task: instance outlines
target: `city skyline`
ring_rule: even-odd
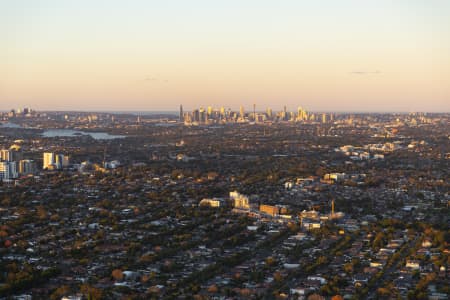
[[[209,107],[215,112],[220,112],[223,108],[226,112],[239,113],[242,108],[247,116],[253,114],[253,104],[233,106],[227,106],[223,105],[213,106],[209,105],[191,106],[187,107],[181,104],[177,107],[163,110],[139,109],[134,110],[130,109],[113,110],[103,109],[89,109],[85,108],[60,110],[56,109],[37,109],[33,107],[11,107],[7,109],[0,109],[0,113],[16,113],[25,115],[28,113],[24,110],[28,110],[31,112],[44,113],[48,112],[53,113],[85,113],[118,114],[149,115],[166,115],[179,116],[181,106],[183,109],[184,113],[192,113],[201,110],[207,111]],[[309,113],[320,114],[395,114],[445,114],[449,112],[445,111],[400,111],[367,110],[347,110],[343,109],[329,110],[311,110],[300,105],[290,107],[282,104],[272,105],[265,107],[261,107],[255,104],[255,113],[266,113],[270,110],[274,113],[282,113],[286,108],[286,111],[295,113],[299,108],[304,109]]]
[[[236,110],[242,105],[250,111],[254,102],[260,111],[268,107],[278,111],[285,105],[293,111],[300,105],[310,111],[337,112],[450,112],[450,3],[443,1],[383,1],[364,2],[352,0],[337,1],[286,1],[282,3],[259,1],[213,3],[206,1],[128,1],[69,2],[48,0],[36,2],[24,1],[0,2],[0,60],[0,111],[17,107],[31,107],[38,110],[129,111],[176,111],[180,103],[188,110],[210,105],[214,107],[226,106]]]

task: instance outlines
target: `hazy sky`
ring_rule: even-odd
[[[28,106],[36,109],[125,110],[177,110],[180,103],[188,110],[199,106],[223,106],[238,109],[241,104],[250,109],[254,102],[261,111],[268,106],[278,110],[285,105],[291,110],[301,106],[308,110],[333,111],[450,111],[450,0],[444,0],[233,0],[141,0],[0,0],[0,110]]]

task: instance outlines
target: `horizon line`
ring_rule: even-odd
[[[111,109],[43,109],[34,109],[30,107],[22,107],[25,108],[29,108],[34,111],[39,112],[72,112],[95,113],[130,113],[137,114],[141,112],[146,113],[162,113],[179,114],[179,109]],[[378,111],[380,110],[306,110],[307,112],[314,113],[342,113],[377,114],[393,114],[397,113],[402,114],[421,113],[444,114],[450,113],[450,111],[432,111],[434,110],[426,111],[420,110],[414,111],[392,110]],[[6,113],[16,109],[15,107],[10,109],[0,109],[0,113]],[[183,109],[184,112],[191,112],[199,108],[191,109]],[[266,112],[266,110],[256,110],[257,114],[258,113]],[[275,112],[279,111],[283,111],[282,107],[281,109],[271,109]],[[246,113],[253,113],[253,110],[246,109]],[[229,108],[230,110],[235,112],[240,110],[238,109],[233,109]],[[291,112],[296,110],[288,110],[287,111]]]

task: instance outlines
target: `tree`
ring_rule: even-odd
[[[50,295],[50,299],[53,300],[62,299],[60,298],[66,295],[70,292],[70,290],[69,286],[65,285],[62,286],[58,288]]]
[[[267,257],[265,263],[267,264],[265,265],[272,266],[274,263],[275,265],[276,260],[272,257],[271,256]]]
[[[346,272],[347,274],[351,274],[353,271],[353,265],[351,263],[347,263],[343,265],[344,272]]]
[[[208,292],[211,293],[216,293],[218,292],[218,288],[217,285],[213,284],[208,287]]]
[[[80,288],[82,294],[89,300],[97,300],[102,299],[103,295],[103,294],[102,290],[98,289],[87,284],[83,284]]]
[[[122,280],[124,276],[122,270],[118,269],[114,269],[112,272],[112,277],[116,280]]]
[[[323,264],[327,262],[327,258],[324,256],[319,256],[316,261],[317,264]]]
[[[325,300],[325,297],[322,296],[318,294],[312,294],[306,299],[311,300]]]
[[[374,242],[373,240],[372,247],[373,249],[377,248],[381,248],[384,245],[385,241],[385,234],[382,232],[378,232],[375,237]]]
[[[36,213],[38,218],[41,220],[45,220],[47,217],[47,212],[43,206],[38,206],[37,209]]]
[[[389,289],[384,287],[381,287],[377,289],[377,294],[381,296],[379,297],[386,297],[390,295],[390,291]]]
[[[274,273],[273,277],[276,282],[278,282],[282,281],[283,278],[281,273],[277,271],[277,272]]]

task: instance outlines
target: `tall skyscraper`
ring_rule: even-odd
[[[298,109],[297,117],[297,121],[307,121],[308,119],[308,114],[303,108],[299,106]]]
[[[4,162],[0,162],[0,179],[3,180],[7,180],[14,179],[18,177],[17,169],[17,165],[16,162],[10,161],[2,161]]]
[[[200,113],[198,109],[197,109],[193,111],[193,121],[195,122],[199,122],[200,120]]]
[[[61,154],[47,152],[43,154],[43,169],[61,169],[65,167],[69,166],[69,157]]]
[[[62,168],[63,162],[62,155],[55,154],[55,161],[54,163],[56,167],[56,169],[60,169]]]
[[[36,165],[34,161],[32,160],[21,160],[19,163],[19,174],[25,175],[32,174],[36,173]]]
[[[284,120],[284,121],[288,119],[287,108],[285,104],[282,114],[282,120]]]
[[[50,169],[54,167],[55,161],[55,154],[53,153],[47,152],[43,154],[43,169]]]
[[[12,153],[11,153],[12,151],[6,149],[2,149],[1,151],[0,149],[0,160],[3,161],[12,161]]]
[[[302,120],[302,107],[299,106],[297,110],[297,120],[300,121]]]
[[[179,120],[181,122],[185,121],[184,120],[184,116],[183,107],[184,106],[180,105]]]
[[[5,161],[17,161],[21,159],[21,151],[17,151],[17,149],[13,149],[12,147],[9,149],[4,149],[0,150],[0,160]]]
[[[207,120],[206,113],[206,112],[204,108],[202,107],[201,106],[199,111],[200,117],[200,123],[206,123],[206,118]]]

